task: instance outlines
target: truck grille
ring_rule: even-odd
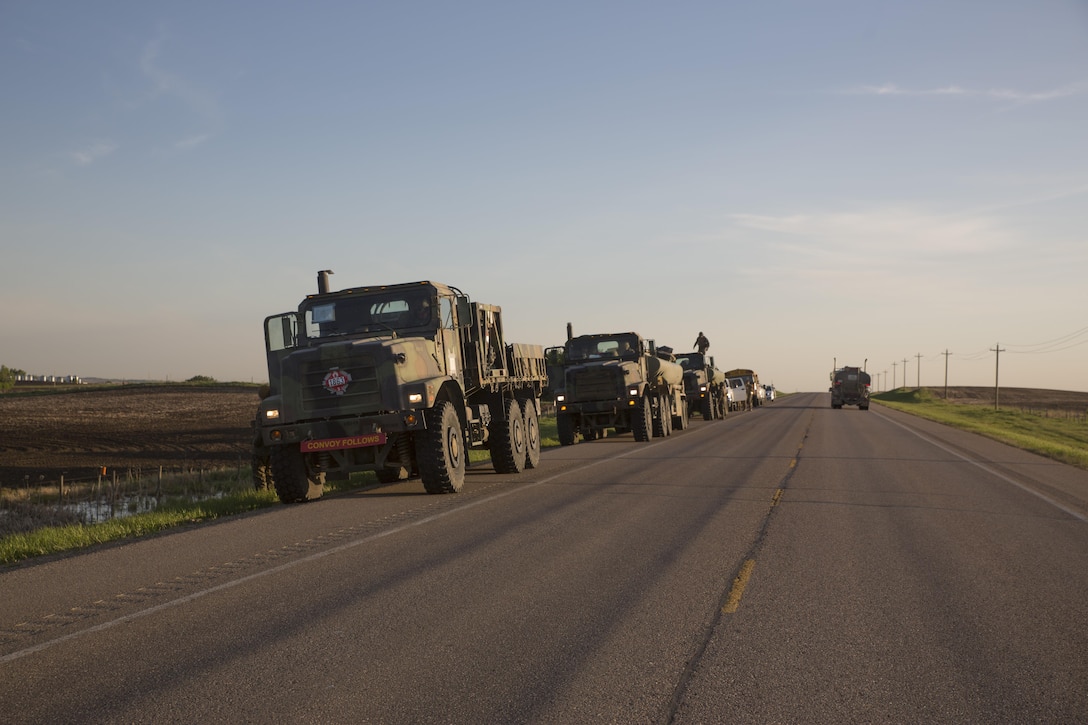
[[[624,383],[621,367],[600,367],[591,367],[577,371],[573,371],[568,380],[566,393],[569,401],[587,401],[612,400],[624,396]]]
[[[302,375],[301,402],[305,417],[371,412],[382,409],[376,361],[369,355],[364,358],[357,357],[351,360],[342,360],[339,365],[333,360],[310,361],[303,365]],[[331,370],[337,370],[347,373],[351,378],[340,395],[325,388],[324,381]]]

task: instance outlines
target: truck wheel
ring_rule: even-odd
[[[525,431],[527,444],[526,451],[526,468],[533,469],[538,467],[541,453],[541,444],[537,404],[535,398],[528,398],[522,401],[525,423]]]
[[[516,400],[510,399],[505,402],[505,419],[493,419],[491,424],[490,439],[491,458],[495,470],[500,473],[519,473],[524,470],[527,457],[527,448],[525,422],[520,406]]]
[[[663,397],[658,397],[657,415],[653,417],[653,437],[668,437],[671,433],[671,416],[667,408],[667,400]]]
[[[700,401],[701,409],[701,413],[704,420],[709,421],[714,419],[713,402],[709,396],[704,398]]]
[[[573,421],[569,414],[559,413],[556,418],[557,428],[557,436],[561,446],[566,446],[573,445],[576,441],[576,433]]]
[[[652,407],[648,396],[644,396],[632,412],[632,429],[633,435],[636,441],[644,442],[650,440],[653,429],[653,416]]]
[[[273,480],[278,497],[285,504],[305,502],[319,498],[322,494],[325,477],[324,472],[314,473],[309,471],[305,458],[297,445],[278,445],[271,448],[270,463]]]
[[[463,489],[466,466],[466,454],[460,420],[453,404],[448,401],[441,401],[433,408],[424,412],[427,429],[416,434],[416,447],[421,479],[426,491],[433,494],[459,492]]]
[[[269,456],[267,450],[263,450],[259,453],[255,452],[252,456],[252,480],[254,485],[254,489],[258,491],[273,490],[273,481],[270,464]]]

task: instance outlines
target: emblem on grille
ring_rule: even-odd
[[[349,373],[341,369],[333,368],[323,377],[322,385],[330,394],[339,395],[343,395],[352,379]]]

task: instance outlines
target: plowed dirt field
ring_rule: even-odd
[[[71,482],[93,478],[101,468],[152,471],[161,466],[168,471],[212,469],[249,465],[253,421],[258,401],[256,385],[130,385],[44,394],[0,394],[0,486],[9,487],[56,481],[62,473]]]

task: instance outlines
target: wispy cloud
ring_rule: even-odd
[[[190,110],[206,120],[217,121],[220,115],[218,106],[213,96],[181,75],[165,69],[160,62],[161,49],[165,42],[165,36],[161,34],[145,45],[139,61],[140,72],[151,84],[151,96],[156,97],[169,97],[180,101]]]
[[[175,142],[174,148],[181,150],[186,150],[194,148],[202,144],[210,138],[210,134],[200,134],[181,139]]]
[[[89,165],[111,154],[117,149],[117,145],[111,142],[105,141],[99,141],[83,149],[78,150],[71,153],[71,157],[74,162],[79,165]]]
[[[908,208],[887,208],[853,212],[833,212],[771,216],[751,214],[735,214],[731,220],[740,227],[777,234],[787,245],[791,238],[804,240],[831,254],[849,256],[860,254],[871,259],[878,250],[881,256],[917,259],[921,257],[942,258],[959,254],[971,254],[1008,247],[1010,240],[997,221],[985,215],[940,215]]]
[[[1024,104],[1050,101],[1082,94],[1088,91],[1088,83],[1082,82],[1040,92],[1029,92],[1006,88],[974,89],[953,85],[928,89],[914,89],[902,88],[895,84],[889,83],[877,86],[868,85],[846,90],[842,93],[854,95],[899,96],[928,97],[955,97],[978,98]]]

